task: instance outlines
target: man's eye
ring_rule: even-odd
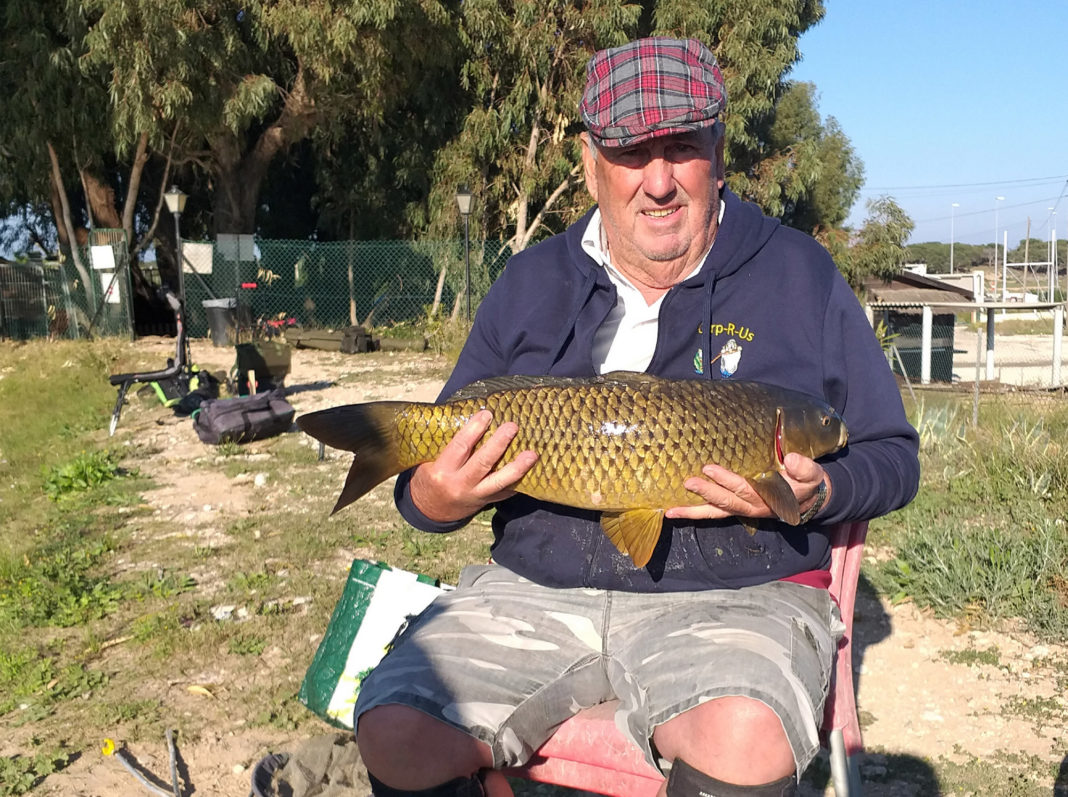
[[[681,159],[693,157],[697,150],[697,148],[691,144],[681,143],[670,145],[667,152],[668,157]]]
[[[616,159],[621,162],[629,164],[641,162],[644,158],[643,152],[639,149],[628,149],[618,153]]]

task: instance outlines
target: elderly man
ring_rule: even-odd
[[[493,565],[466,568],[457,587],[416,618],[364,684],[356,705],[357,739],[377,797],[506,794],[511,790],[498,769],[521,763],[571,714],[602,701],[619,699],[617,721],[653,764],[667,772],[667,795],[789,795],[819,747],[817,732],[841,623],[828,594],[829,524],[881,515],[910,501],[918,485],[917,436],[904,417],[899,393],[861,307],[825,251],[807,236],[783,227],[725,189],[721,114],[727,98],[714,56],[696,40],[646,39],[597,53],[591,60],[580,112],[588,131],[581,137],[587,187],[598,205],[568,230],[514,257],[487,296],[443,396],[479,378],[518,374],[582,377],[624,369],[673,378],[740,379],[773,383],[821,397],[841,411],[850,431],[849,446],[821,462],[788,454],[785,475],[804,513],[798,527],[782,524],[743,478],[711,462],[684,483],[704,503],[669,509],[653,560],[639,569],[600,533],[597,514],[536,500],[510,489],[538,458],[536,450],[499,462],[517,429],[505,423],[479,447],[490,413],[478,413],[436,460],[403,473],[396,486],[397,507],[412,525],[433,533],[458,529],[486,506],[495,505]]]

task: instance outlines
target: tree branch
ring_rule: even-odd
[[[513,251],[522,251],[529,243],[535,232],[541,225],[546,215],[554,204],[567,189],[582,170],[582,161],[572,167],[567,177],[563,179],[551,193],[530,224],[524,235],[520,237],[519,230],[512,240],[517,244]]]

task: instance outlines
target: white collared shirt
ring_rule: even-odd
[[[599,209],[594,210],[580,243],[584,251],[603,267],[617,290],[616,304],[596,333],[592,349],[594,367],[602,374],[617,370],[644,372],[651,361],[657,344],[659,311],[665,293],[651,304],[647,304],[637,287],[612,265],[604,233]],[[707,256],[707,251],[695,267],[684,279],[688,279],[699,272]],[[725,202],[720,202],[719,217],[722,223]]]

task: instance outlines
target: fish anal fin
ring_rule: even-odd
[[[620,513],[604,512],[601,517],[601,525],[606,534],[619,551],[630,556],[636,567],[643,567],[649,562],[661,534],[663,522],[663,509],[636,509]]]
[[[747,481],[752,488],[782,521],[790,525],[798,525],[800,521],[800,507],[795,495],[787,482],[778,472],[773,471],[757,477],[748,478]]]

